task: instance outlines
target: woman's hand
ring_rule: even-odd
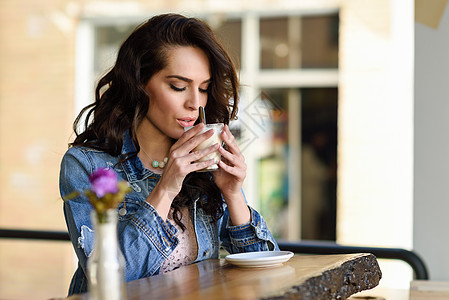
[[[221,192],[228,207],[230,215],[233,225],[239,225],[250,221],[250,215],[249,210],[246,204],[241,190],[246,176],[246,170],[247,168],[244,157],[240,151],[234,137],[230,131],[228,125],[225,124],[221,137],[226,145],[226,149],[220,145],[219,151],[222,155],[222,159],[219,163],[220,168],[212,173],[213,175],[214,181]]]
[[[181,190],[183,181],[187,174],[206,168],[214,163],[213,159],[202,162],[197,161],[207,155],[217,150],[220,145],[216,144],[198,151],[193,151],[193,149],[213,135],[213,130],[209,130],[201,134],[199,134],[205,125],[201,123],[184,133],[172,146],[170,150],[167,163],[164,168],[164,171],[158,183],[150,194],[147,200],[159,213],[161,217],[165,219],[168,214],[172,202]]]

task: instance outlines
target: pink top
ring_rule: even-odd
[[[181,221],[186,227],[184,232],[173,220],[173,209],[171,209],[167,219],[168,223],[169,222],[178,229],[177,236],[180,242],[172,253],[163,263],[161,267],[160,273],[168,272],[185,265],[191,264],[197,257],[198,247],[196,239],[195,230],[192,221],[190,217],[190,213],[187,207],[181,209],[182,216]]]

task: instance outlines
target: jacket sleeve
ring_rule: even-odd
[[[232,225],[227,207],[226,208],[223,216],[219,222],[219,231],[221,246],[227,251],[232,254],[237,253],[257,251],[269,251],[280,250],[266,223],[262,216],[255,210],[248,205],[251,215],[251,219],[248,223],[236,226]]]
[[[169,255],[178,243],[176,236],[177,229],[162,219],[151,205],[137,197],[133,192],[126,196],[124,203],[119,204],[118,210],[124,207],[119,215],[118,233],[120,246],[126,260],[125,272],[127,281],[150,276],[158,273],[162,263]],[[106,162],[92,159],[89,154],[75,147],[70,149],[64,157],[61,164],[60,179],[60,192],[64,202],[64,212],[69,233],[72,242],[82,270],[87,274],[86,266],[87,260],[93,249],[94,233],[90,218],[90,213],[93,208],[88,199],[84,194],[85,190],[91,187],[88,178],[95,169],[108,166]],[[74,192],[78,192],[78,196],[74,198],[68,196]]]

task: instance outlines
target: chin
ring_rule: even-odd
[[[168,134],[166,135],[169,137],[173,139],[177,139],[176,140],[180,138],[184,133],[184,128],[182,128],[178,130],[175,130],[171,132]]]

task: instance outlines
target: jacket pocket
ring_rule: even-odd
[[[131,197],[126,197],[125,200],[118,205],[118,213],[119,221],[127,221],[131,219],[141,207],[142,205],[141,200],[135,199]]]

